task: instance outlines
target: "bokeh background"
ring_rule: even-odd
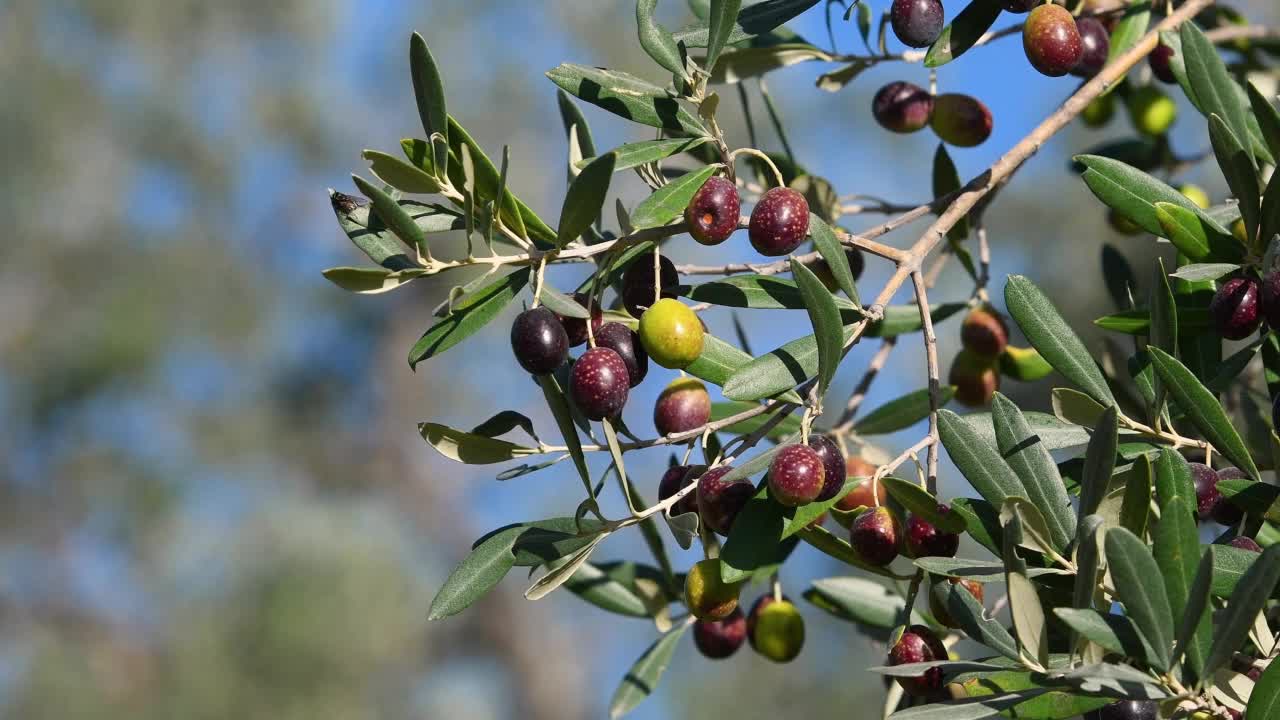
[[[613,618],[566,593],[527,603],[519,571],[462,616],[427,625],[429,599],[475,538],[500,524],[572,512],[582,488],[565,467],[498,484],[493,469],[451,465],[419,439],[414,424],[427,418],[466,429],[504,408],[526,412],[548,435],[555,433],[536,393],[508,357],[505,320],[413,374],[404,357],[451,284],[441,277],[377,297],[351,296],[322,280],[321,269],[363,261],[335,224],[325,188],[349,191],[364,147],[394,151],[400,137],[421,135],[406,67],[408,33],[421,30],[443,68],[450,109],[493,155],[512,146],[512,187],[552,223],[561,204],[566,146],[546,70],[565,60],[623,69],[663,82],[664,75],[638,48],[632,2],[237,0],[10,0],[0,3],[0,211],[5,219],[0,265],[0,713],[5,718],[416,718],[569,720],[601,717],[618,678],[655,635],[651,622]],[[1072,127],[1035,157],[989,215],[997,292],[1006,273],[1027,272],[1050,293],[1080,329],[1112,308],[1097,273],[1101,244],[1112,241],[1137,262],[1153,251],[1150,241],[1115,237],[1085,187],[1066,169],[1071,152],[1132,133],[1122,115],[1102,132]],[[727,662],[704,662],[685,639],[658,693],[636,711],[636,718],[768,717],[879,708],[881,681],[862,671],[881,650],[847,626],[808,607],[809,645],[797,663],[780,669],[745,652]],[[799,160],[839,188],[914,203],[928,199],[932,135],[892,136],[874,125],[868,108],[875,89],[892,78],[928,82],[921,67],[885,64],[836,95],[814,90],[817,64],[785,69],[770,78]],[[1074,82],[1036,76],[1013,37],[941,69],[940,88],[976,94],[993,108],[996,133],[983,147],[952,152],[965,178],[983,170],[1074,88]],[[867,408],[925,384],[918,339],[907,338],[872,393]],[[802,334],[796,315],[748,316],[757,353]],[[842,572],[815,551],[800,549],[782,576],[789,593],[798,596],[809,579]],[[645,131],[588,107],[599,148],[648,137]],[[650,406],[669,374],[657,367],[626,410],[630,426],[648,435]],[[678,242],[672,252],[684,262],[749,258],[741,236],[713,251]],[[1172,136],[1180,153],[1206,149],[1202,123],[1185,111]],[[630,472],[651,496],[666,454],[627,458]],[[856,349],[833,392],[847,394],[874,345]],[[967,298],[968,280],[954,265],[933,298]],[[644,558],[637,539],[617,537],[594,556]],[[747,142],[733,92],[721,109],[732,143]],[[1031,408],[1046,406],[1048,382],[1005,389]],[[821,10],[812,10],[793,26],[816,43],[826,44]],[[1274,1],[1236,3],[1256,20],[1280,20]],[[683,1],[667,0],[659,15],[672,28],[689,19]],[[878,290],[889,268],[873,262],[862,282],[865,297]],[[1223,197],[1221,178],[1192,168],[1185,176]],[[939,328],[944,362],[959,346],[953,321]],[[835,19],[839,49],[856,50],[856,29]],[[943,494],[963,493],[962,481],[944,464]],[[882,442],[895,452],[919,436],[917,427]],[[620,175],[620,197],[636,203],[641,185]],[[711,313],[712,331],[731,338],[728,315]],[[778,147],[756,107],[763,146]],[[845,218],[853,229],[877,219]],[[889,241],[913,240],[910,227]]]

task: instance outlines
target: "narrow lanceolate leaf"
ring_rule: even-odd
[[[1157,258],[1151,290],[1149,305],[1151,309],[1151,326],[1148,338],[1148,343],[1176,356],[1178,345],[1178,318],[1172,290],[1169,284],[1162,258]],[[1153,415],[1163,415],[1165,392],[1160,383],[1156,383]]]
[[[1258,470],[1246,446],[1234,428],[1216,397],[1179,361],[1157,348],[1149,348],[1153,366],[1171,395],[1193,423],[1215,448],[1251,477],[1258,479]]]
[[[594,496],[593,487],[578,433],[566,395],[553,374],[537,377],[545,398],[567,447],[576,469],[589,497]]]
[[[689,374],[719,386],[723,385],[736,370],[750,362],[752,358],[747,353],[712,335],[705,334],[702,353],[686,370]]]
[[[1168,276],[1191,282],[1196,282],[1216,280],[1239,269],[1239,265],[1231,263],[1194,263],[1180,267]]]
[[[598,544],[606,537],[608,533],[603,533],[598,535],[585,546],[577,551],[562,562],[551,568],[534,582],[524,593],[525,598],[529,600],[538,600],[548,595],[570,580],[581,566],[585,563]]]
[[[1076,424],[1070,423],[1043,412],[1030,411],[1023,413],[1024,417],[1045,445],[1050,451],[1067,450],[1084,448],[1090,440],[1091,435],[1086,429]],[[981,439],[995,448],[996,441],[991,413],[987,412],[965,414],[963,419]]]
[[[1036,688],[1017,692],[985,697],[969,698],[962,700],[952,700],[914,707],[898,711],[889,716],[889,720],[979,720],[1000,715],[1004,711],[1029,700],[1049,692],[1049,688]]]
[[[702,123],[662,88],[627,73],[573,64],[563,64],[547,72],[547,76],[558,86],[572,95],[622,117],[644,125],[700,136],[709,135]]]
[[[1214,639],[1203,670],[1203,675],[1208,676],[1226,664],[1246,639],[1258,613],[1262,610],[1280,580],[1280,544],[1270,547],[1258,558],[1240,580],[1220,621],[1215,628]]]
[[[1261,208],[1260,227],[1260,236],[1266,243],[1274,242],[1276,238],[1280,236],[1280,182],[1274,172],[1266,189]]]
[[[1026,574],[1026,563],[1018,556],[1016,549],[1022,542],[1022,527],[1018,516],[1014,515],[1004,524],[1004,544],[1002,556],[1006,566],[1006,580],[1010,611],[1016,634],[1020,656],[1025,664],[1034,669],[1044,670],[1048,667],[1048,644],[1047,628],[1043,609],[1037,591]]]
[[[1104,406],[1115,404],[1115,398],[1084,344],[1061,316],[1048,298],[1028,279],[1019,275],[1009,276],[1005,289],[1005,299],[1008,310],[1031,343],[1056,370]]]
[[[370,162],[372,172],[385,183],[403,192],[420,194],[437,193],[440,187],[436,179],[417,167],[397,157],[373,150],[364,150],[361,156]]]
[[[540,296],[541,304],[561,316],[570,318],[587,319],[590,315],[589,311],[583,305],[564,293],[554,288],[548,283],[544,283]]]
[[[766,0],[746,7],[740,11],[726,40],[726,44],[732,44],[768,33],[817,4],[820,0]],[[707,14],[703,22],[682,29],[673,35],[678,42],[682,42],[688,47],[708,47],[710,34],[708,24],[710,17],[709,3],[701,2],[702,7],[707,8]]]
[[[471,294],[453,308],[452,313],[430,328],[418,341],[411,350],[408,358],[411,368],[415,368],[419,362],[441,354],[477,332],[503,310],[527,283],[530,270],[526,267],[493,281]]]
[[[885,477],[880,480],[890,494],[910,512],[929,522],[943,532],[960,534],[966,530],[966,522],[963,516],[951,512],[944,513],[939,511],[939,500],[915,483],[897,477]]]
[[[1194,510],[1196,495],[1188,463],[1178,452],[1169,448],[1162,448],[1156,456],[1155,467],[1155,484],[1157,500],[1161,506],[1177,497],[1183,498]]]
[[[925,66],[932,68],[946,64],[963,54],[990,28],[1001,13],[1001,3],[996,0],[973,0],[953,19],[952,23],[945,27],[939,37],[929,49],[925,59]]]
[[[932,574],[969,579],[979,583],[999,583],[1004,581],[1004,563],[998,560],[978,560],[970,559],[927,556],[913,560],[916,566]],[[1067,570],[1051,568],[1027,568],[1026,575],[1031,578],[1047,575],[1057,574],[1061,575],[1070,574]],[[957,499],[953,503],[959,506],[966,499]],[[999,522],[998,514],[993,512],[994,522]]]
[[[1092,609],[1055,608],[1054,613],[1070,628],[1084,638],[1099,645],[1109,651],[1151,662],[1155,656],[1150,646],[1128,617],[1116,614],[1104,614]]]
[[[832,295],[809,268],[792,258],[790,264],[792,273],[802,296],[814,330],[818,359],[818,396],[824,395],[834,375],[842,356],[844,333],[839,310]]]
[[[932,179],[933,197],[942,197],[960,189],[962,182],[957,169],[946,149],[945,144],[939,143],[933,160]],[[954,244],[962,241],[969,235],[969,220],[967,214],[957,222],[948,233],[948,239]]]
[[[387,228],[408,245],[422,248],[426,247],[425,234],[405,209],[393,198],[380,188],[356,175],[352,175],[353,181],[361,192],[370,199],[372,210]]]
[[[1130,4],[1129,10],[1116,26],[1111,35],[1108,57],[1109,62],[1122,55],[1130,49],[1146,34],[1150,19],[1149,5],[1134,2]]]
[[[832,577],[813,581],[812,586],[803,594],[806,600],[840,618],[887,630],[895,626],[906,603],[901,596],[875,581],[858,577]]]
[[[838,287],[857,305],[858,299],[858,294],[852,272],[849,266],[844,246],[839,242],[831,228],[819,217],[811,212],[809,226],[812,239],[816,248],[822,256],[836,281]]]
[[[620,718],[636,707],[653,692],[670,662],[680,639],[689,627],[689,623],[681,623],[678,627],[674,628],[654,642],[629,669],[611,699],[609,713],[611,718]]]
[[[1081,518],[1095,513],[1108,488],[1115,466],[1115,459],[1118,440],[1118,409],[1113,405],[1106,410],[1096,426],[1088,445],[1081,485],[1079,512]]]
[[[897,336],[918,331],[922,329],[922,322],[917,305],[892,305],[885,308],[883,318],[869,325],[863,335],[865,337],[876,337],[883,338]],[[932,319],[935,325],[954,315],[968,306],[963,303],[941,303],[930,306]]]
[[[983,498],[998,509],[1008,497],[1026,497],[1027,491],[1019,478],[999,454],[994,445],[986,441],[961,417],[950,411],[942,410],[939,414],[939,431],[941,440],[952,460],[969,482]]]
[[[983,605],[968,590],[957,584],[948,584],[947,609],[956,623],[970,638],[1013,660],[1019,660],[1017,643],[1001,623],[993,618],[988,618]]]
[[[837,493],[828,500],[811,502],[796,509],[794,513],[788,520],[780,538],[785,539],[795,534],[835,506],[842,498],[855,488],[859,481],[855,480],[848,480]]]
[[[569,95],[561,89],[557,89],[557,103],[566,135],[572,140],[576,138],[578,155],[584,158],[592,158],[597,154],[590,129],[580,109]]]
[[[331,189],[329,193],[332,207],[341,228],[351,241],[374,262],[391,272],[416,268],[416,262],[405,253],[406,246],[398,240],[372,212],[370,205],[354,197]],[[422,205],[420,212],[430,219],[436,217],[432,206]]]
[[[1005,500],[1001,508],[1001,522],[1007,525],[1010,517],[1017,516],[1021,533],[1020,546],[1037,552],[1050,553],[1055,552],[1055,547],[1050,536],[1046,522],[1043,515],[1037,506],[1024,498],[1012,497]]]
[[[1249,134],[1245,108],[1240,95],[1234,89],[1235,82],[1214,45],[1194,23],[1184,23],[1179,30],[1183,63],[1198,106],[1206,116],[1214,114],[1220,116],[1237,138],[1248,138]],[[1254,163],[1251,149],[1247,150],[1250,164]]]
[[[814,376],[818,370],[818,353],[817,340],[813,334],[788,343],[770,352],[760,356],[738,369],[723,385],[724,394],[729,399],[745,401],[755,400],[788,390]],[[852,337],[852,328],[846,327],[843,332],[842,343]]]
[[[1267,720],[1271,718],[1280,717],[1280,662],[1272,661],[1256,683],[1251,694],[1244,716],[1244,720]]]
[[[1211,595],[1215,556],[1212,552],[1203,552],[1187,592],[1187,598],[1182,610],[1175,639],[1174,651],[1170,661],[1175,667],[1182,658],[1186,658],[1186,667],[1190,678],[1198,677],[1208,652],[1212,638],[1212,625],[1210,616],[1206,613]]]
[[[688,173],[660,188],[643,201],[632,211],[631,222],[635,230],[664,226],[680,218],[692,197],[720,167],[717,165],[710,165]]]
[[[1077,525],[1078,541],[1076,551],[1076,560],[1077,570],[1073,588],[1073,607],[1081,609],[1093,608],[1094,597],[1097,587],[1097,577],[1100,564],[1100,531],[1104,523],[1103,519],[1097,515],[1091,514],[1083,517]]]
[[[650,57],[662,67],[683,78],[688,76],[680,50],[670,31],[655,20],[653,16],[658,0],[638,0],[636,6],[636,15],[640,45]]]
[[[1264,137],[1273,157],[1280,158],[1280,112],[1273,103],[1260,92],[1254,84],[1250,83],[1248,87],[1248,95],[1251,107],[1260,127],[1262,137]]]
[[[1214,544],[1205,547],[1203,551],[1214,554],[1214,562],[1211,592],[1214,597],[1232,598],[1243,577],[1256,562],[1259,556],[1256,552],[1227,545]]]
[[[1093,193],[1104,203],[1152,234],[1161,235],[1163,230],[1155,218],[1154,203],[1164,202],[1179,206],[1195,213],[1214,231],[1223,235],[1229,235],[1229,230],[1172,187],[1148,174],[1117,160],[1094,155],[1079,155],[1073,158],[1087,169],[1082,177]]]
[[[516,444],[478,434],[468,433],[435,423],[421,423],[418,429],[423,438],[445,457],[466,464],[491,464],[539,453],[536,448],[523,447]]]
[[[1075,518],[1065,486],[1050,452],[1039,439],[1015,404],[1002,394],[997,393],[994,397],[992,411],[993,424],[1000,453],[1010,468],[1020,479],[1026,491],[1025,498],[1041,512],[1047,527],[1053,550],[1062,550],[1075,536]]]
[[[340,267],[323,270],[323,276],[337,286],[347,291],[365,294],[378,294],[398,288],[424,275],[429,271],[420,268],[392,271],[385,268],[362,268]]]
[[[796,283],[788,279],[770,275],[755,275],[746,274],[729,276],[720,280],[703,283],[692,287],[687,296],[690,300],[728,307],[763,309],[805,309],[804,300]],[[852,310],[854,305],[841,298],[832,298],[838,308]]]
[[[861,436],[892,433],[909,427],[927,418],[930,412],[930,401],[928,388],[909,393],[878,407],[855,423],[854,430]],[[948,385],[940,388],[938,401],[939,407],[945,406],[953,398],[956,387]]]
[[[599,566],[588,562],[581,565],[563,586],[588,602],[607,611],[630,617],[649,617],[650,613],[644,600],[630,587],[611,575]]]
[[[798,542],[794,539],[783,541],[782,536],[788,523],[788,509],[769,498],[767,488],[762,488],[743,508],[736,517],[720,555],[721,579],[728,584],[747,580],[758,574],[768,575],[780,565]]]
[[[502,580],[515,563],[513,548],[516,541],[528,528],[520,524],[493,534],[475,547],[472,551],[452,572],[432,601],[428,614],[428,620],[436,620],[457,614],[485,595]]]
[[[590,227],[600,215],[614,170],[615,157],[611,152],[598,157],[582,170],[569,187],[562,208],[557,235],[557,245],[561,248],[576,239]]]
[[[1173,618],[1164,584],[1151,581],[1159,576],[1160,569],[1147,546],[1142,540],[1124,528],[1117,527],[1108,530],[1104,544],[1106,556],[1118,598],[1124,605],[1127,614],[1150,644],[1155,654],[1153,662],[1157,669],[1167,671],[1173,631]]]
[[[741,4],[741,0],[710,0],[710,12],[708,18],[708,36],[706,57],[703,63],[704,69],[710,72],[714,67],[718,58],[728,41],[730,36],[735,28],[735,24]]]
[[[1214,154],[1232,193],[1236,200],[1249,237],[1256,237],[1260,223],[1261,191],[1258,184],[1257,172],[1250,155],[1242,143],[1241,136],[1236,135],[1223,119],[1215,113],[1209,116],[1209,134]]]
[[[439,133],[447,140],[449,133],[444,91],[439,71],[423,37],[416,32],[411,36],[410,51],[410,63],[412,79],[418,110],[427,138],[431,138],[433,134]],[[443,168],[448,159],[440,156],[444,153],[440,151],[435,159],[435,168]]]
[[[1145,455],[1138,458],[1134,463],[1125,485],[1119,515],[1119,524],[1141,538],[1145,536],[1150,512],[1152,481],[1152,470],[1149,458]]]
[[[1107,408],[1102,405],[1084,393],[1064,387],[1052,388],[1051,395],[1051,403],[1055,416],[1066,422],[1086,427],[1095,427],[1101,420]]]
[[[1201,563],[1201,554],[1194,511],[1195,496],[1188,497],[1176,496],[1171,499],[1160,498],[1161,517],[1153,532],[1153,545],[1154,555],[1162,576],[1173,617],[1182,619],[1194,602],[1191,595],[1195,578]],[[1208,618],[1204,616],[1203,623],[1196,621],[1194,638],[1186,649],[1187,665],[1192,677],[1198,678],[1211,641],[1211,629]],[[1204,579],[1203,596],[1208,597],[1210,576]],[[1198,612],[1203,615],[1203,603]]]
[[[760,403],[750,402],[720,402],[712,404],[711,421],[719,421],[753,408],[759,407]],[[754,432],[774,418],[765,412],[721,429],[725,432],[732,435],[742,435]],[[774,424],[765,437],[778,442],[785,437],[799,433],[801,421],[794,413]],[[807,507],[822,503],[810,503]]]
[[[675,155],[693,150],[709,141],[709,137],[654,140],[623,144],[611,151],[615,158],[614,173],[665,159]],[[579,169],[584,168],[595,159],[590,156],[586,156],[576,164]]]

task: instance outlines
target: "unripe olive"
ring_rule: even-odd
[[[803,646],[805,638],[805,630],[803,618],[794,604],[785,599],[775,601],[771,595],[765,595],[753,606],[748,623],[751,646],[758,653],[768,659],[778,663],[787,663],[797,657]]]
[[[1191,184],[1186,184],[1177,189],[1183,195],[1199,208],[1204,209],[1210,208],[1211,200],[1206,191],[1198,186]]]
[[[693,615],[700,620],[720,620],[729,617],[738,606],[738,597],[743,583],[724,583],[721,578],[721,562],[717,559],[705,559],[694,564],[687,573],[684,591],[685,604]]]
[[[1152,136],[1159,136],[1167,132],[1177,118],[1177,106],[1173,99],[1154,86],[1148,85],[1131,92],[1127,100],[1127,105],[1131,120],[1135,128],[1141,133]]]
[[[1092,128],[1099,128],[1104,126],[1114,117],[1115,107],[1115,101],[1112,93],[1098,97],[1091,101],[1081,113],[1081,118],[1085,125]]]
[[[640,319],[639,333],[642,344],[651,359],[663,367],[675,369],[683,369],[696,360],[703,350],[704,330],[695,312],[677,300],[665,297],[645,311]]]

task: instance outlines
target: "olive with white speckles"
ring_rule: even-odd
[[[906,45],[916,48],[929,47],[939,38],[944,25],[944,9],[941,0],[894,0],[890,9],[890,20],[895,36]]]
[[[675,380],[664,389],[655,404],[654,413],[654,423],[660,435],[686,432],[702,427],[709,421],[711,412],[711,401],[705,385],[698,379],[690,377],[683,377]]]
[[[752,246],[764,256],[779,256],[786,255],[794,250],[802,243],[808,232],[809,220],[809,206],[803,195],[792,189],[779,187],[767,191],[754,208],[749,221],[749,238]]]
[[[1023,37],[1024,50],[1028,59],[1036,70],[1047,76],[1060,77],[1073,70],[1080,60],[1084,50],[1081,36],[1074,18],[1068,10],[1061,6],[1049,4],[1035,7],[1031,12],[1024,26]]]
[[[585,416],[592,420],[599,420],[619,414],[627,401],[629,389],[629,374],[626,364],[614,349],[596,347],[587,351],[575,362],[570,375],[569,388],[572,399]]]
[[[771,497],[780,504],[793,507],[805,505],[815,500],[824,489],[825,481],[825,470],[822,458],[811,448],[806,445],[797,444],[784,447],[778,451],[771,462],[768,474],[768,483]]]
[[[537,307],[523,312],[516,317],[511,329],[511,345],[516,359],[525,370],[536,375],[545,375],[551,373],[568,359],[569,339],[556,314],[543,307]]]
[[[740,216],[740,196],[733,182],[724,177],[714,176],[709,179],[694,195],[686,209],[684,215],[691,236],[699,243],[705,245],[716,245],[726,240],[737,229]]]
[[[711,530],[723,536],[727,536],[737,515],[757,491],[753,483],[742,481],[724,481],[723,477],[729,473],[732,468],[724,465],[707,471],[699,478],[696,493],[696,502],[702,522]]]

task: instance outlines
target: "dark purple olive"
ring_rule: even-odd
[[[521,366],[527,371],[536,375],[547,375],[564,363],[568,356],[569,342],[567,335],[556,314],[542,306],[522,312],[514,321],[511,331],[511,343],[514,355]]]
[[[1086,720],[1158,720],[1158,703],[1154,701],[1130,700],[1124,700],[1115,702],[1100,709],[1085,714]]]
[[[1085,17],[1075,21],[1080,37],[1083,50],[1080,58],[1076,65],[1071,71],[1073,75],[1084,78],[1091,78],[1099,73],[1106,64],[1110,47],[1110,35],[1104,24],[1095,18]]]
[[[824,462],[813,449],[805,445],[796,444],[787,446],[778,451],[771,462],[768,473],[768,483],[771,497],[778,503],[793,507],[808,504],[817,498],[824,488]]]
[[[701,471],[701,467],[680,465],[669,468],[660,479],[658,490],[658,501],[663,501],[673,496],[680,490],[695,482],[696,475]],[[674,516],[697,511],[696,496],[695,492],[689,492],[676,502],[669,513]]]
[[[723,536],[727,536],[737,515],[756,492],[754,484],[745,481],[725,482],[722,478],[732,469],[726,465],[708,471],[699,478],[696,492],[698,509],[703,522],[713,531]]]
[[[1172,69],[1172,60],[1174,52],[1171,47],[1160,43],[1148,57],[1148,62],[1154,76],[1161,81],[1167,84],[1172,84],[1177,81]]]
[[[1003,0],[1003,8],[1010,13],[1022,14],[1029,12],[1041,0]]]
[[[1198,518],[1203,521],[1210,520],[1214,509],[1221,498],[1217,489],[1218,475],[1213,469],[1203,464],[1193,462],[1188,464],[1191,472],[1193,483],[1197,498],[1197,505],[1196,510]]]
[[[1209,312],[1216,332],[1222,337],[1232,340],[1241,340],[1251,335],[1258,329],[1261,319],[1259,296],[1259,283],[1253,278],[1246,276],[1238,276],[1225,281],[1219,288],[1209,304]]]
[[[808,445],[817,455],[823,466],[824,484],[816,499],[818,501],[825,501],[835,497],[844,486],[846,471],[845,459],[836,442],[830,437],[826,435],[812,435],[809,440]]]
[[[890,10],[890,20],[895,36],[905,45],[916,48],[929,47],[939,38],[944,25],[944,10],[941,0],[893,0]]]
[[[873,98],[873,117],[885,129],[898,133],[910,133],[918,131],[928,125],[934,108],[934,98],[927,90],[908,82],[896,81],[887,84],[880,89]]]
[[[1233,547],[1251,552],[1260,553],[1264,550],[1254,539],[1244,536],[1238,536],[1231,539],[1227,544]]]
[[[638,319],[648,307],[654,304],[656,287],[653,256],[646,252],[632,262],[623,275],[621,295],[624,306],[631,315]],[[661,281],[661,298],[675,298],[679,279],[675,266],[669,258],[662,256],[658,259],[660,269],[658,275]]]
[[[954,557],[958,549],[959,535],[940,531],[936,526],[916,515],[911,515],[907,520],[905,545],[908,557],[914,558],[929,557]],[[951,511],[948,505],[939,505],[937,510],[945,515]]]
[[[588,338],[587,323],[586,318],[576,318],[557,315],[567,334],[570,347],[577,347],[587,342]],[[592,332],[596,331],[602,323],[602,311],[597,303],[591,309]],[[573,299],[585,309],[589,303],[589,296],[585,293],[580,292],[574,294]]]
[[[752,210],[749,225],[749,238],[752,245],[761,255],[778,256],[786,255],[796,249],[807,235],[809,223],[809,206],[803,195],[792,189],[779,187],[768,190]]]
[[[743,645],[747,635],[747,624],[745,616],[740,608],[735,608],[729,616],[721,620],[698,620],[693,627],[695,645],[704,656],[713,659],[722,659],[731,656]]]
[[[594,336],[597,347],[604,347],[615,351],[623,361],[627,368],[629,380],[629,387],[634,388],[645,378],[648,368],[648,356],[640,341],[637,333],[621,323],[609,321],[594,330]]]

